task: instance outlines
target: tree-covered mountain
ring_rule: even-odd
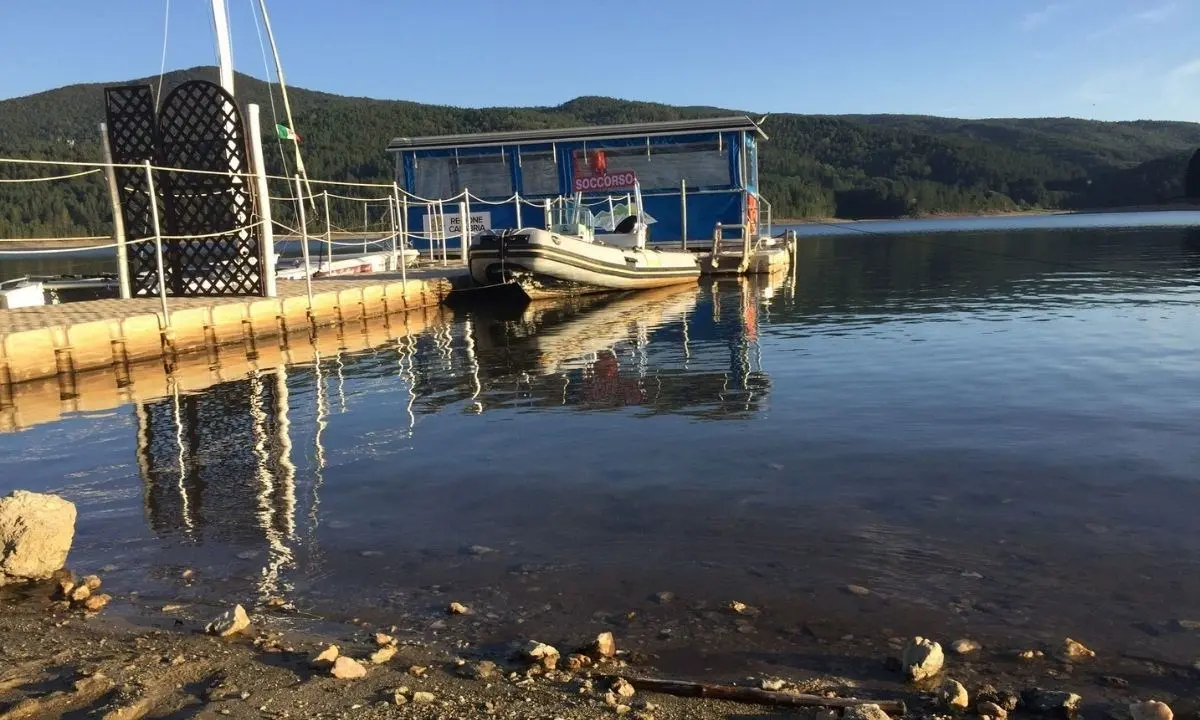
[[[770,116],[763,127],[772,138],[761,146],[760,172],[764,194],[774,203],[776,217],[887,217],[935,213],[988,212],[1033,208],[1079,208],[1164,202],[1181,195],[1188,157],[1200,144],[1200,125],[1173,121],[1103,122],[1065,118],[967,120],[924,116],[878,115],[829,116],[784,114]],[[383,149],[392,137],[680,119],[721,115],[735,111],[710,107],[685,107],[584,96],[554,107],[469,109],[343,96],[296,88],[289,91],[308,172],[317,179],[389,181],[393,165]],[[103,84],[73,86],[0,102],[0,157],[95,161],[100,157],[98,124],[103,120]],[[29,184],[0,182],[0,237],[33,237],[107,233],[109,210],[102,177],[93,175],[65,182]],[[272,101],[280,107],[279,89],[247,75],[237,76],[239,100],[261,104],[269,126]],[[0,163],[0,180],[59,173],[63,170]],[[215,68],[196,68],[165,75],[165,89],[195,78],[215,79]],[[279,150],[267,153],[273,173],[286,173]],[[158,77],[133,82],[157,84]]]

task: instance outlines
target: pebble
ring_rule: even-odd
[[[1031,712],[1062,717],[1072,717],[1077,711],[1082,699],[1079,695],[1066,691],[1047,690],[1040,688],[1032,688],[1021,691],[1021,705]]]
[[[339,656],[339,649],[337,645],[329,645],[323,651],[313,658],[310,664],[315,667],[324,667],[333,664]]]
[[[83,603],[83,607],[85,611],[93,613],[98,612],[106,606],[112,599],[110,595],[106,594],[95,594],[89,596]]]
[[[80,582],[88,587],[89,590],[94,591],[100,588],[102,584],[101,578],[94,574],[83,577]]]
[[[981,644],[976,641],[969,639],[958,639],[952,645],[952,650],[957,654],[964,655],[981,650],[982,648]]]
[[[481,545],[472,545],[467,548],[467,553],[474,556],[481,556],[497,552],[495,549]]]
[[[73,587],[67,596],[70,601],[80,603],[88,598],[91,593],[91,589],[85,584],[81,582]]]
[[[394,637],[382,632],[377,632],[374,636],[374,640],[377,645],[381,647],[397,644]]]
[[[560,653],[556,648],[534,640],[530,640],[526,645],[524,649],[525,656],[533,661],[547,670],[552,670],[556,668],[560,657]]]
[[[941,646],[936,642],[917,636],[904,649],[901,663],[905,676],[911,681],[919,681],[934,677],[940,673],[944,665],[945,658]]]
[[[397,648],[393,645],[387,645],[370,654],[369,659],[372,664],[380,665],[389,661],[397,654]]]
[[[330,673],[333,677],[340,679],[358,679],[364,677],[367,673],[366,668],[356,660],[345,656],[339,656],[333,663]]]
[[[1025,661],[1031,661],[1044,658],[1044,652],[1040,650],[1026,650],[1018,653],[1018,658]]]
[[[746,612],[749,608],[749,606],[742,602],[734,600],[728,604],[728,608],[735,613],[741,614]]]
[[[868,596],[871,594],[871,590],[863,586],[851,584],[844,588],[850,593],[862,597]]]
[[[675,600],[676,596],[673,592],[665,591],[656,593],[655,600],[660,604],[669,604]]]
[[[628,714],[632,711],[632,707],[627,705],[622,704],[618,704],[614,706],[614,712],[618,715],[624,715]]]
[[[467,670],[468,676],[476,680],[487,681],[494,679],[499,675],[499,670],[497,666],[494,662],[484,660],[469,666],[469,670]]]
[[[760,684],[761,689],[769,691],[782,691],[786,685],[786,681],[776,678],[770,679],[763,679]]]
[[[616,656],[617,651],[613,634],[609,631],[598,634],[593,644],[593,650],[598,657],[605,658],[612,658]]]
[[[206,632],[209,634],[228,637],[239,633],[250,627],[250,620],[244,608],[239,603],[231,610],[220,615],[206,626]]]
[[[568,669],[577,671],[592,664],[592,660],[589,656],[581,654],[573,654],[567,657],[567,665]]]
[[[436,697],[433,693],[425,691],[412,692],[412,702],[420,704],[431,704],[436,701]]]
[[[412,665],[407,670],[408,674],[413,677],[420,678],[424,677],[428,671],[428,666]]]
[[[466,606],[458,602],[451,602],[448,607],[448,612],[453,615],[465,615],[469,613],[469,608]]]
[[[890,720],[890,717],[877,704],[864,704],[846,708],[843,714],[843,720]]]
[[[1129,681],[1123,678],[1115,676],[1102,676],[1101,679],[1102,683],[1108,687],[1119,689],[1124,689],[1128,688],[1130,684]]]
[[[1076,660],[1094,658],[1096,653],[1081,643],[1070,638],[1064,639],[1064,653],[1066,658]]]
[[[964,709],[968,707],[970,703],[968,693],[965,687],[959,682],[948,678],[943,681],[938,690],[938,698],[940,703],[947,708],[956,709]]]
[[[1172,709],[1164,702],[1153,700],[1130,704],[1129,709],[1131,714],[1132,720],[1173,720],[1174,716]]]
[[[632,684],[623,678],[618,677],[613,682],[610,689],[618,696],[622,698],[629,698],[633,697],[636,691]]]
[[[983,701],[978,704],[976,710],[979,715],[991,717],[997,720],[1006,720],[1008,712],[1005,708],[995,702],[987,701]]]

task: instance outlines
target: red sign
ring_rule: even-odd
[[[633,189],[637,181],[636,173],[632,171],[619,171],[611,173],[605,172],[587,175],[582,175],[576,172],[573,182],[573,188],[575,192],[596,192]]]

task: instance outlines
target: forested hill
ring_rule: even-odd
[[[948,212],[989,212],[1027,208],[1079,208],[1164,202],[1182,195],[1186,159],[1200,144],[1200,124],[1148,121],[1111,123],[1064,118],[967,120],[920,116],[878,115],[829,116],[784,114],[770,116],[763,127],[772,139],[762,145],[760,170],[764,194],[773,202],[777,216],[883,217]],[[706,107],[680,107],[584,96],[555,107],[467,109],[341,96],[302,89],[289,90],[309,174],[322,179],[390,179],[391,162],[383,149],[391,137],[663,120],[730,114],[731,110]],[[99,158],[98,125],[103,119],[103,85],[77,85],[0,102],[0,156],[92,160]],[[98,176],[70,183],[0,184],[0,237],[57,235],[106,232],[107,200]],[[270,123],[270,93],[265,82],[240,74],[237,79],[239,100],[262,104],[266,124]],[[216,79],[214,67],[168,73],[164,84],[169,88],[192,78]],[[31,169],[0,164],[0,178],[27,176]],[[278,151],[267,154],[280,172]]]

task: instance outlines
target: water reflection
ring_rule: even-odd
[[[314,348],[312,363],[253,368],[244,378],[222,382],[197,392],[183,392],[172,377],[164,397],[134,402],[136,450],[148,526],[159,539],[197,545],[214,544],[255,567],[259,599],[288,595],[295,589],[287,574],[299,566],[308,574],[321,564],[320,534],[322,494],[333,453],[361,457],[402,451],[418,442],[421,418],[453,409],[475,416],[556,408],[590,411],[629,411],[632,418],[670,413],[713,419],[743,418],[758,411],[771,388],[760,343],[759,314],[768,311],[781,277],[714,283],[705,289],[692,285],[642,293],[582,298],[568,303],[538,303],[509,316],[480,312],[455,323],[437,323],[423,332],[400,331],[392,342],[366,351],[323,354]]]

